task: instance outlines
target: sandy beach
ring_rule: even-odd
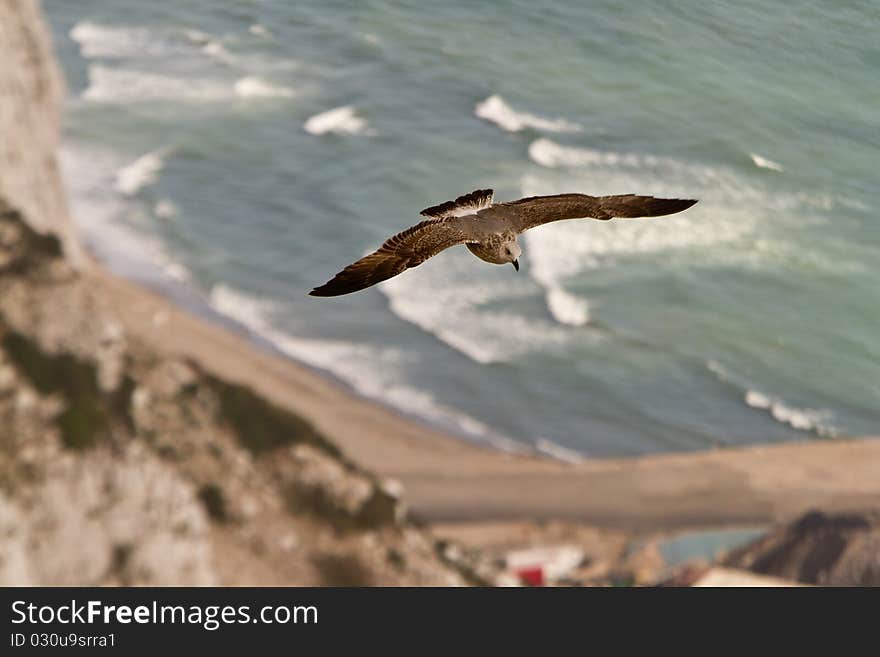
[[[626,458],[588,460],[574,464],[534,456],[510,454],[476,445],[446,434],[358,396],[329,378],[256,344],[251,338],[200,319],[152,292],[95,267],[88,274],[111,303],[122,310],[126,330],[167,353],[193,359],[210,372],[247,386],[276,403],[308,419],[357,463],[381,475],[401,481],[413,515],[428,522],[560,519],[640,532],[663,532],[702,528],[755,525],[788,520],[809,509],[838,510],[858,509],[880,505],[880,479],[876,476],[880,453],[880,439],[817,441]]]

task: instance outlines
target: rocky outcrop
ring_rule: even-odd
[[[60,132],[60,116],[64,90],[61,76],[50,47],[48,31],[42,20],[36,0],[0,0],[0,141],[0,195],[26,215],[32,227],[42,233],[52,232],[60,237],[69,256],[79,261],[79,249],[69,219],[56,156]]]
[[[64,257],[58,239],[32,231],[19,212],[0,202],[0,584],[87,585],[122,584],[376,584],[441,585],[466,583],[460,569],[453,567],[430,535],[409,523],[396,486],[356,467],[306,421],[262,399],[246,388],[217,378],[186,359],[162,356],[128,334],[89,274],[75,269]]]
[[[813,511],[790,524],[779,527],[753,542],[734,551],[723,560],[724,565],[805,583],[830,586],[880,586],[880,512],[847,513],[829,514]]]

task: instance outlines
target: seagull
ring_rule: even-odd
[[[578,193],[528,197],[513,201],[494,203],[494,190],[481,189],[420,212],[427,219],[391,237],[377,250],[346,267],[325,284],[313,289],[309,294],[318,297],[340,296],[365,289],[419,265],[433,256],[450,247],[463,244],[476,256],[486,262],[499,265],[510,264],[519,272],[519,258],[523,252],[516,240],[517,234],[550,222],[578,218],[609,219],[663,216],[681,212],[698,202],[690,199],[666,199],[628,194],[598,197]]]

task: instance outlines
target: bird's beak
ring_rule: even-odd
[[[517,272],[519,271],[519,266],[518,259],[516,259],[512,261],[512,264]]]

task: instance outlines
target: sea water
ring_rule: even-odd
[[[177,2],[44,0],[68,86],[63,161],[75,219],[95,253],[123,274],[158,284],[235,321],[288,355],[340,379],[359,393],[473,440],[531,446],[577,458],[876,434],[880,425],[880,184],[880,10],[875,2],[724,2],[717,0],[642,3],[515,0],[437,3],[388,0]],[[419,210],[488,186],[499,200],[566,192],[597,194],[636,193],[700,199],[685,213],[661,219],[559,222],[524,234],[521,272],[482,263],[460,246],[366,292],[333,299],[309,298],[308,291],[419,218]]]

